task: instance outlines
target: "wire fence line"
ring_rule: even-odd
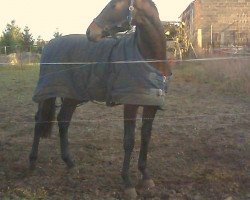
[[[155,63],[167,63],[165,62],[174,63],[194,62],[201,62],[214,61],[233,60],[250,60],[250,56],[236,56],[232,57],[220,57],[204,58],[196,59],[176,60],[151,60],[131,60],[123,61],[125,60],[117,61],[113,61],[107,62],[109,61],[91,62],[68,62],[48,63],[31,63],[27,65],[48,65],[51,67],[57,66],[60,65],[68,66],[71,65],[68,69],[60,69],[54,72],[47,73],[47,74],[40,77],[45,77],[60,73],[63,73],[71,70],[78,69],[86,67],[88,67],[91,65],[96,65],[101,64],[105,65],[110,64],[127,64],[146,63],[150,63],[148,64]],[[2,65],[9,65],[11,64],[4,63],[0,63],[0,67]],[[10,65],[13,66],[21,66],[21,64],[13,64],[15,65]],[[76,67],[72,67],[73,64]]]
[[[49,63],[41,62],[30,63],[27,65],[56,65],[84,65],[83,67],[90,65],[103,64],[124,64],[143,63],[162,63],[171,62],[175,63],[184,62],[192,62],[207,61],[211,61],[230,60],[246,60],[250,59],[250,53],[249,56],[241,56],[221,57],[216,57],[204,58],[188,59],[180,60],[182,59],[164,60],[158,60],[154,59],[146,60],[127,60],[109,61],[105,61],[95,62],[97,61],[89,62],[53,62]],[[10,63],[2,62],[1,61],[0,65],[10,65]],[[10,66],[20,66],[20,64],[14,64]]]
[[[95,123],[98,122],[104,122],[108,120],[109,121],[126,121],[137,120],[135,121],[150,120],[154,119],[161,120],[172,119],[179,120],[184,119],[195,120],[208,117],[229,117],[250,116],[250,113],[221,113],[219,114],[208,114],[188,115],[178,115],[176,116],[170,115],[162,117],[148,118],[136,117],[138,118],[128,118],[118,117],[106,119],[105,118],[101,119],[85,119],[77,120],[65,121],[61,121],[62,123],[66,123],[70,122],[72,123],[91,122]],[[23,121],[9,120],[6,122],[1,122],[0,120],[0,124],[33,124],[38,123],[34,121]],[[52,120],[54,121],[46,121],[38,122],[39,123],[55,123],[59,122],[56,120]]]

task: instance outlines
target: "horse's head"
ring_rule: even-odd
[[[137,25],[145,23],[145,18],[154,18],[159,20],[159,14],[157,9],[155,5],[152,0],[111,0],[97,17],[93,21],[89,26],[86,33],[89,40],[94,41],[98,41],[105,37],[109,35],[113,35],[118,32],[122,32],[127,30],[133,25]]]
[[[132,23],[133,18],[134,2],[136,0],[111,0],[102,11],[93,21],[89,26],[86,33],[89,40],[94,41],[98,41],[103,38],[107,36],[112,35],[118,32],[122,32],[128,30],[130,26]]]

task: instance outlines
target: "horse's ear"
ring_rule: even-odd
[[[136,6],[135,9],[133,10],[132,17],[133,15],[132,25],[136,25],[145,23],[143,17],[144,16],[139,14],[140,10],[139,8],[138,10]]]
[[[136,9],[141,10],[145,10],[143,11],[148,10],[152,7],[150,6],[151,4],[149,2],[149,0],[135,0],[135,11]]]

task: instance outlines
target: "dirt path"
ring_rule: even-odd
[[[157,187],[151,191],[140,194],[139,199],[202,200],[245,200],[250,199],[250,119],[250,103],[242,97],[222,95],[213,91],[209,85],[196,85],[190,82],[176,81],[172,82],[171,88],[166,98],[166,110],[158,112],[154,125],[149,157],[149,166]],[[27,159],[31,145],[33,130],[33,117],[35,109],[33,102],[26,102],[24,106],[14,104],[8,106],[0,105],[0,116],[4,123],[0,123],[0,199],[105,199],[109,200],[122,199],[120,173],[123,156],[122,141],[123,135],[122,107],[108,108],[104,106],[90,103],[77,109],[70,130],[70,138],[71,148],[77,164],[77,169],[72,172],[68,172],[60,158],[60,153],[57,129],[55,127],[52,139],[41,141],[37,171],[31,172],[27,169],[28,163]],[[140,176],[136,167],[140,140],[139,131],[142,122],[138,119],[136,146],[133,156],[131,170],[133,179],[136,183]]]

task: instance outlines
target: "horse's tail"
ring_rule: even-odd
[[[45,138],[47,138],[51,136],[52,129],[53,125],[55,122],[55,113],[56,109],[55,102],[56,98],[49,98],[51,99],[47,99],[39,103],[38,108],[38,110],[35,117],[36,122],[35,131],[39,133],[40,137]]]

